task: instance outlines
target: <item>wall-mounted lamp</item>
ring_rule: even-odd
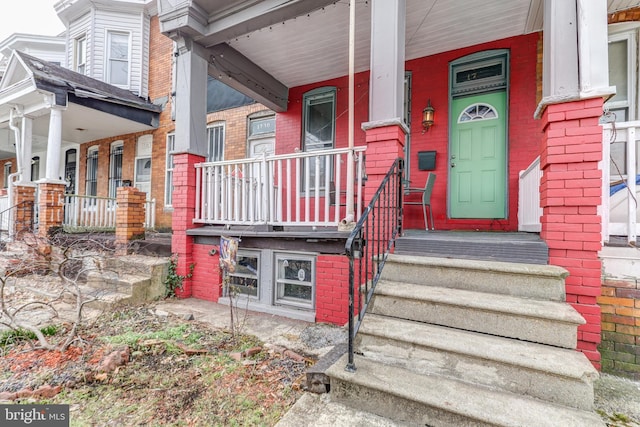
[[[429,98],[427,105],[423,110],[422,115],[422,119],[423,133],[427,132],[429,129],[434,123],[434,114],[435,110],[432,105],[430,100]]]

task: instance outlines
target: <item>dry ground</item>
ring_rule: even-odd
[[[120,308],[98,317],[80,331],[80,338],[65,352],[32,350],[27,341],[16,339],[3,346],[0,361],[0,398],[14,398],[16,393],[28,397],[17,398],[17,402],[70,404],[71,426],[136,426],[141,425],[210,426],[274,425],[302,393],[300,383],[309,359],[301,360],[284,356],[281,350],[265,348],[255,337],[244,335],[233,338],[227,331],[213,329],[210,325],[171,316],[157,316],[151,307]],[[104,368],[104,360],[116,350],[129,349],[129,362],[116,367]],[[50,398],[28,396],[31,391],[44,385],[61,392]],[[64,325],[57,334],[63,335]],[[251,354],[240,357],[242,351]]]

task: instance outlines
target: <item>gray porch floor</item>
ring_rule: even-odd
[[[404,230],[403,236],[396,241],[396,254],[417,255],[451,258],[459,258],[537,264],[548,264],[548,247],[540,238],[538,234],[533,233],[513,232],[448,231]]]

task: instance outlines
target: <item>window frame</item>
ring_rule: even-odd
[[[639,28],[610,34],[608,38],[608,44],[625,40],[627,43],[627,100],[623,101],[606,101],[605,108],[609,110],[613,110],[627,108],[627,117],[626,121],[631,121],[636,120],[637,103],[636,86],[637,74],[636,70],[637,46],[636,39]]]
[[[99,146],[92,146],[87,149],[87,153],[85,165],[85,195],[92,197],[97,197],[98,184],[99,162]],[[95,184],[90,188],[89,189],[90,184]],[[92,168],[90,168],[90,160],[91,162]],[[96,191],[89,191],[94,190]]]
[[[317,256],[313,255],[289,252],[273,252],[273,306],[284,306],[302,309],[315,310],[316,304],[316,282],[317,270],[316,272]],[[293,280],[279,277],[279,260],[281,259],[310,262],[311,281],[299,280],[297,282]],[[311,287],[311,297],[309,302],[304,302],[305,300],[297,298],[291,297],[280,296],[281,292],[281,285],[294,284]],[[303,283],[309,283],[308,285]]]
[[[308,91],[303,95],[302,112],[302,126],[301,147],[303,152],[310,152],[331,150],[335,148],[336,142],[336,126],[337,96],[337,88],[333,86],[324,86]],[[323,99],[328,98],[332,104],[331,119],[331,144],[330,146],[325,142],[323,146],[313,147],[309,150],[309,142],[307,141],[308,113],[308,109],[311,105],[311,102]],[[305,159],[302,170],[301,181],[300,185],[301,193],[306,193],[306,181],[305,183],[306,173],[305,166],[311,163],[313,158],[310,157]],[[308,183],[310,196],[315,194],[317,190],[322,194],[326,189],[324,188],[325,180],[322,176],[319,181],[320,187],[316,189],[313,182]],[[332,160],[329,166],[329,171],[323,171],[328,174],[332,177],[334,166]],[[325,164],[321,160],[321,166]]]
[[[119,140],[111,143],[110,148],[109,165],[108,188],[108,197],[113,198],[117,198],[117,188],[122,186],[124,163],[124,141]],[[119,165],[115,160],[119,159]]]
[[[81,74],[86,75],[87,71],[87,37],[85,33],[75,39],[74,44],[74,63],[73,70]]]
[[[207,162],[216,162],[225,160],[226,124],[224,121],[218,121],[207,124]],[[218,138],[214,141],[212,139],[216,137],[218,134]]]
[[[173,171],[174,169],[173,156],[175,152],[175,133],[171,132],[166,135],[165,175],[165,180],[164,203],[165,208],[172,208],[173,182]]]
[[[4,177],[3,180],[4,188],[8,188],[9,184],[9,175],[11,175],[12,163],[13,162],[5,162],[3,166]]]
[[[259,250],[238,249],[237,254],[237,260],[241,257],[250,258],[255,258],[257,261],[257,266],[255,274],[247,274],[238,272],[238,264],[236,261],[236,271],[232,273],[228,272],[229,279],[229,283],[231,286],[231,278],[234,277],[250,279],[256,281],[256,295],[252,295],[244,292],[237,292],[236,296],[251,299],[249,300],[261,301],[264,293],[261,284],[260,275],[262,271],[262,262],[261,258],[262,252]],[[243,285],[235,285],[239,287]]]
[[[124,89],[130,87],[131,81],[131,51],[132,49],[131,32],[112,30],[107,30],[107,34],[105,46],[105,82]],[[112,58],[111,56],[112,36],[127,36],[127,59]],[[111,65],[112,61],[123,63],[126,62],[127,75],[126,76],[126,83],[116,83],[112,81],[113,77],[111,74]]]

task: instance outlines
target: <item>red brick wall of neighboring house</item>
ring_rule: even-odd
[[[417,170],[417,151],[437,150],[436,171],[437,177],[432,199],[436,229],[517,230],[518,175],[539,155],[542,136],[542,123],[532,117],[537,106],[539,47],[540,33],[504,39],[406,62],[406,69],[412,73],[411,174],[412,186],[420,187],[424,185],[427,172]],[[508,189],[508,218],[504,220],[464,220],[447,218],[448,124],[449,76],[449,62],[463,56],[484,50],[510,48],[510,75],[508,141]],[[277,115],[277,153],[289,153],[301,146],[301,124],[303,95],[309,90],[324,86],[336,86],[337,91],[336,147],[347,147],[348,117],[347,113],[348,93],[348,79],[344,77],[289,89],[289,111]],[[356,74],[355,105],[355,145],[365,145],[365,134],[358,125],[368,121],[369,85],[369,73]],[[435,124],[429,132],[422,133],[421,114],[429,98],[435,109]],[[423,218],[419,207],[411,207],[405,218],[405,228],[423,228]]]
[[[160,33],[158,17],[154,15],[151,19],[149,53],[149,97],[150,101],[164,106],[157,129],[151,131],[119,136],[82,144],[79,154],[79,180],[77,187],[79,194],[85,194],[86,161],[87,149],[95,145],[99,145],[98,196],[108,196],[109,147],[112,142],[120,140],[124,141],[123,170],[123,179],[134,181],[134,163],[137,138],[148,133],[153,136],[151,192],[150,197],[156,199],[156,229],[171,229],[173,208],[165,208],[166,148],[167,135],[175,130],[175,124],[171,117],[172,106],[171,102],[173,41]],[[258,103],[208,114],[207,123],[220,121],[225,122],[225,159],[237,159],[246,157],[247,126],[248,116],[257,112],[268,111],[265,107]]]
[[[602,356],[602,370],[610,372],[640,380],[640,279],[617,280],[608,279],[603,281],[602,295],[597,299],[602,311],[602,341],[599,348]]]
[[[261,104],[256,103],[248,105],[207,114],[207,123],[223,122],[225,126],[224,160],[230,160],[241,159],[247,157],[248,117],[255,113],[264,112],[268,114],[269,110]]]

